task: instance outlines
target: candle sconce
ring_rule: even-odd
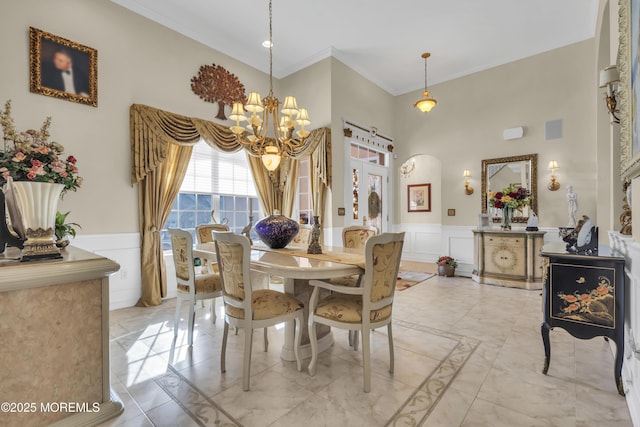
[[[467,195],[472,195],[474,191],[474,190],[470,185],[470,181],[471,175],[470,170],[466,169],[463,173],[465,180],[464,179],[465,193]]]

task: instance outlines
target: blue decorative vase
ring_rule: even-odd
[[[286,247],[294,238],[297,234],[299,230],[299,226],[296,221],[279,214],[279,211],[275,210],[274,214],[262,219],[256,223],[255,230],[261,241],[269,247],[273,249],[278,249]]]

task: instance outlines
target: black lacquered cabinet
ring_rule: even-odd
[[[546,374],[549,368],[551,351],[550,346],[549,331],[556,327],[563,328],[575,338],[586,339],[601,336],[613,340],[616,345],[616,354],[614,370],[614,376],[619,394],[624,395],[621,374],[624,350],[624,258],[604,256],[592,256],[544,252],[540,255],[544,257],[543,300],[544,320],[541,326],[541,331],[545,354],[543,373]]]

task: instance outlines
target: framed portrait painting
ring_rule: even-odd
[[[30,45],[30,92],[54,97],[78,103],[97,106],[97,50],[35,28],[30,27],[29,31]]]
[[[408,212],[431,212],[431,183],[423,184],[408,185]]]
[[[618,95],[618,99],[620,115],[620,154],[621,174],[623,178],[633,178],[640,175],[640,109],[638,104],[640,100],[640,74],[639,59],[640,15],[640,0],[619,0],[619,53],[617,66],[620,74],[620,89]]]

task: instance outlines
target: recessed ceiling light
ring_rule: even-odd
[[[262,42],[262,46],[266,48],[268,48],[272,47],[272,43],[268,40],[266,40]]]

